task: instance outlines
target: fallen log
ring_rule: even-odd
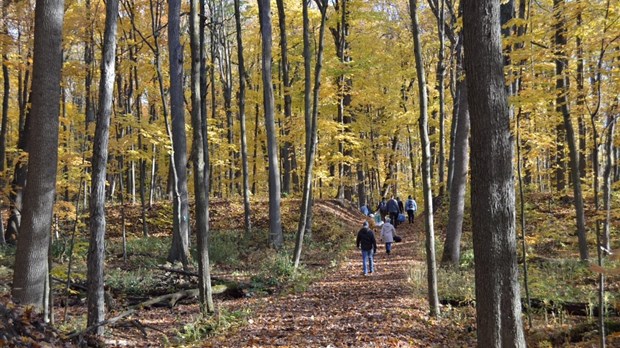
[[[531,299],[530,303],[532,309],[543,309],[549,313],[561,311],[566,313],[566,314],[578,316],[599,316],[599,308],[588,303],[576,302],[562,302],[550,300],[551,301],[546,301],[538,299]],[[440,300],[441,305],[449,305],[455,307],[475,306],[475,300],[467,299],[449,298],[445,298]],[[616,308],[609,306],[605,309],[605,316],[620,316],[619,312]],[[526,310],[527,301],[522,298],[522,304],[523,310]]]
[[[172,307],[178,303],[181,300],[188,298],[197,298],[199,294],[199,289],[188,289],[186,290],[182,290],[174,293],[158,296],[133,306],[114,317],[107,319],[96,324],[92,325],[81,331],[70,334],[67,338],[69,339],[73,339],[77,337],[81,337],[91,332],[97,328],[103,326],[111,325],[137,312],[138,310],[146,308],[165,301]],[[227,287],[225,286],[218,286],[213,288],[213,294],[218,294],[226,291]]]

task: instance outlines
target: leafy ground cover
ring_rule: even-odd
[[[364,218],[354,208],[336,201],[318,201],[315,207],[314,235],[304,248],[303,266],[295,273],[290,262],[298,201],[286,200],[282,206],[286,244],[279,254],[267,248],[267,203],[254,204],[254,232],[247,236],[242,229],[242,204],[233,202],[213,201],[211,257],[216,289],[217,314],[207,318],[200,317],[193,290],[197,282],[191,272],[182,272],[179,265],[167,264],[165,260],[170,239],[169,207],[161,206],[149,211],[150,238],[143,237],[138,206],[126,206],[127,258],[123,259],[119,208],[110,209],[106,272],[106,292],[111,318],[139,304],[169,294],[183,294],[140,309],[108,326],[104,339],[98,342],[82,337],[89,345],[153,347],[158,346],[233,347],[308,346],[399,347],[474,347],[476,334],[473,268],[470,221],[466,221],[461,265],[457,268],[439,270],[440,296],[443,300],[442,315],[438,320],[427,315],[423,219],[417,217],[415,225],[403,224],[397,231],[405,240],[397,245],[389,258],[381,247],[377,257],[377,272],[369,277],[362,276],[360,254],[354,247],[355,235]],[[538,306],[531,310],[532,324],[524,317],[528,345],[534,347],[597,346],[596,307],[597,273],[577,260],[570,205],[564,200],[534,195],[528,208],[529,224],[526,237],[530,280],[530,294]],[[72,286],[67,294],[65,286],[70,248],[69,232],[61,233],[53,247],[55,290],[55,329],[45,324],[26,309],[12,305],[8,299],[12,272],[13,248],[3,248],[0,253],[0,287],[3,321],[21,322],[31,340],[52,342],[53,346],[78,344],[80,335],[67,342],[67,336],[84,329],[86,318],[84,285],[86,246],[85,233],[79,230],[73,247]],[[610,276],[606,283],[608,310],[607,316],[608,346],[618,346],[617,290],[620,283],[616,276]],[[440,256],[447,210],[445,206],[437,211],[437,249]],[[565,303],[586,304],[584,313],[578,315],[564,308]],[[615,268],[613,260],[606,267]]]

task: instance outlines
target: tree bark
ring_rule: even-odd
[[[276,137],[275,119],[274,114],[274,100],[272,78],[272,35],[271,6],[269,0],[258,0],[262,48],[262,68],[263,98],[265,118],[265,125],[267,137],[267,148],[269,163],[269,212],[270,244],[277,249],[281,248],[283,244],[283,235],[281,223],[280,203],[281,199],[280,180],[280,173],[278,155],[278,145]]]
[[[521,315],[521,308],[516,255],[515,199],[512,158],[513,152],[508,103],[505,87],[500,26],[500,3],[492,0],[482,0],[475,2],[464,2],[463,24],[465,63],[471,123],[472,228],[473,232],[476,286],[477,335],[479,347],[525,347]]]
[[[438,294],[435,249],[434,240],[433,201],[431,180],[430,141],[428,131],[428,101],[424,68],[424,64],[422,56],[422,49],[420,41],[420,29],[418,24],[417,9],[417,0],[410,0],[410,13],[412,22],[414,50],[416,69],[418,81],[418,87],[420,111],[419,127],[422,150],[422,177],[425,214],[426,246],[427,270],[428,296],[430,315],[434,317],[439,317],[440,311]]]
[[[62,30],[64,14],[64,0],[38,0],[35,9],[33,76],[31,118],[32,125],[29,162],[28,184],[24,190],[23,227],[17,244],[12,293],[14,300],[23,304],[33,305],[38,311],[45,311],[46,295],[49,284],[47,280],[49,271],[48,254],[57,171],[59,122],[62,60]]]

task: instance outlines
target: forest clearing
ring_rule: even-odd
[[[0,25],[0,346],[361,347],[507,347],[620,346],[618,241],[620,145],[615,129],[620,115],[620,2],[605,0],[301,0],[2,0]]]

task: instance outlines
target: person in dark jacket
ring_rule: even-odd
[[[394,197],[393,195],[390,200],[387,203],[387,205],[389,216],[395,228],[398,224],[398,216],[400,213],[400,209],[398,203]]]
[[[385,217],[388,215],[387,204],[385,197],[382,197],[382,199],[379,203],[377,209],[379,212],[381,216],[381,220],[384,221],[385,221]]]
[[[403,202],[399,199],[401,198],[397,197],[396,200],[398,204],[400,214],[404,214],[404,207]]]
[[[363,273],[365,276],[369,274],[374,272],[374,263],[373,256],[376,252],[377,248],[376,240],[373,231],[369,229],[369,225],[367,221],[365,221],[362,228],[358,231],[356,242],[357,249],[361,249],[362,255],[363,269]]]

